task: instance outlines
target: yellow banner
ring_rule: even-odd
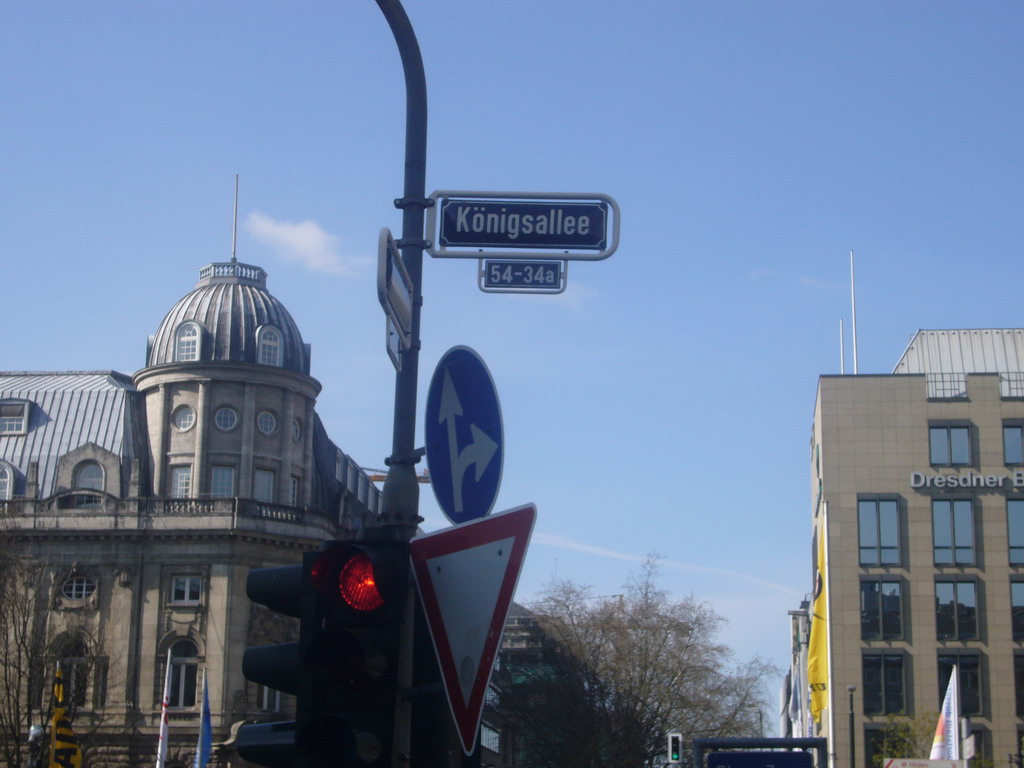
[[[73,732],[70,720],[66,715],[67,704],[66,699],[66,691],[63,681],[62,671],[58,663],[54,681],[53,696],[53,714],[51,732],[51,742],[49,768],[81,768],[82,762],[81,750]]]
[[[828,676],[827,615],[825,545],[826,530],[823,523],[818,530],[819,546],[814,600],[813,604],[808,652],[808,680],[810,688],[810,711],[815,722],[820,722],[821,711],[827,707],[828,693]]]

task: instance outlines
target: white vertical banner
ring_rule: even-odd
[[[930,756],[930,760],[960,760],[959,738],[960,706],[957,667],[954,665],[940,711]]]
[[[164,768],[167,754],[168,738],[168,714],[171,684],[171,650],[168,648],[166,663],[165,676],[161,706],[161,718],[160,722],[158,746],[155,768]]]

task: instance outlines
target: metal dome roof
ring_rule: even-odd
[[[200,279],[195,289],[178,301],[165,317],[150,344],[147,367],[177,362],[175,341],[178,329],[185,323],[195,322],[200,328],[198,363],[215,362],[236,362],[259,365],[257,336],[267,327],[274,327],[281,334],[279,367],[309,375],[309,354],[297,326],[287,309],[266,290],[266,273],[261,267],[232,262],[208,264],[200,270]]]

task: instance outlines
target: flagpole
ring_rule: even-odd
[[[206,768],[212,749],[212,732],[208,692],[208,670],[204,668],[202,689],[203,693],[200,728],[194,761],[193,768]]]
[[[161,707],[161,719],[159,731],[157,756],[156,761],[156,768],[164,768],[167,754],[168,742],[168,713],[170,693],[171,675],[171,649],[169,648],[167,654],[165,673],[165,677]]]

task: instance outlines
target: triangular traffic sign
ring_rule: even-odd
[[[414,575],[440,667],[448,700],[463,749],[467,755],[473,752],[481,718],[484,699],[536,515],[536,507],[531,504],[412,539],[410,543],[410,556]]]

